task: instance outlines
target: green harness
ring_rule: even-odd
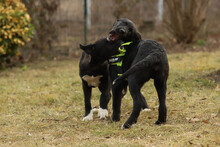
[[[116,75],[121,76],[123,72],[122,69],[123,57],[125,56],[126,50],[125,46],[127,46],[131,44],[133,42],[127,42],[125,43],[124,43],[118,48],[119,54],[112,56],[108,59],[109,64],[113,66],[117,66],[118,68],[118,74]]]

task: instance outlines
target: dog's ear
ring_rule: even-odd
[[[84,49],[86,47],[83,45],[79,44],[80,48],[80,49]]]
[[[80,43],[80,48],[88,54],[92,54],[92,52],[93,52],[95,48],[94,44],[85,45],[81,45]]]
[[[134,30],[131,31],[132,36],[131,34],[132,41],[138,41],[142,39],[141,35],[140,34],[140,33]]]

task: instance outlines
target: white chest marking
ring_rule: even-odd
[[[92,74],[92,76],[86,75],[81,78],[85,81],[86,81],[89,86],[91,86],[95,87],[99,86],[100,82],[100,78],[104,76],[103,75],[99,75],[94,77]]]

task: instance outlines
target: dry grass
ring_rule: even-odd
[[[94,121],[86,122],[81,122],[84,112],[83,99],[83,95],[81,87],[81,82],[78,75],[78,60],[66,61],[49,61],[37,63],[32,63],[22,68],[15,68],[0,72],[0,146],[187,146],[191,145],[202,146],[220,146],[220,114],[220,85],[206,76],[218,70],[219,70],[220,58],[220,50],[212,53],[205,52],[195,53],[175,54],[169,55],[170,67],[170,75],[168,83],[167,101],[168,111],[168,120],[167,124],[159,126],[153,125],[157,118],[158,113],[155,107],[158,102],[155,90],[151,81],[146,84],[142,91],[153,111],[149,112],[142,112],[136,125],[128,130],[120,130],[120,126],[125,122],[131,112],[132,104],[131,96],[128,93],[123,100],[121,121],[117,123],[109,123],[109,120],[99,120],[96,113]],[[98,90],[93,91],[93,106],[98,106],[99,96]],[[110,103],[108,109],[112,112],[110,108]]]

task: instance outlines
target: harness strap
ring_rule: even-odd
[[[125,46],[127,46],[131,44],[133,42],[127,42],[125,43],[124,43],[118,48],[119,54],[113,56],[108,59],[109,64],[112,65],[117,66],[118,68],[118,74],[116,75],[121,76],[123,72],[122,69],[123,57],[125,56],[126,50]]]

